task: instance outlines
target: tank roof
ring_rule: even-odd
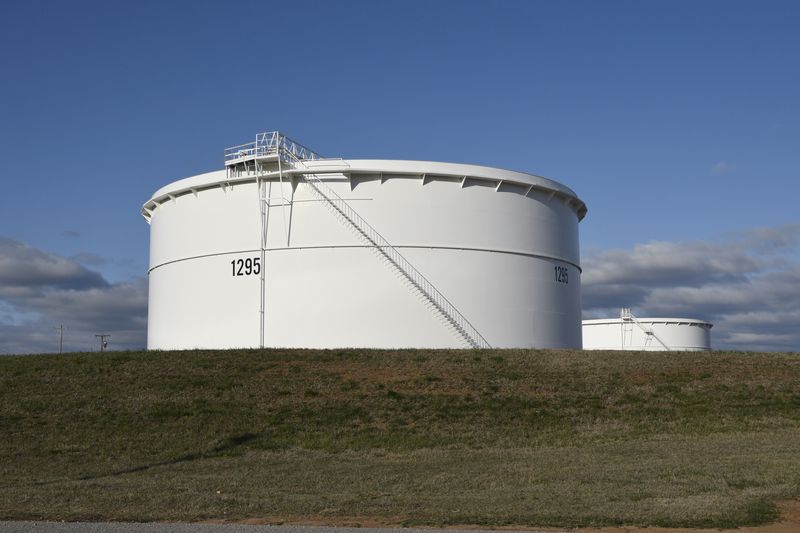
[[[288,168],[281,172],[285,176],[308,174],[341,174],[349,177],[355,175],[403,175],[420,178],[424,181],[427,177],[443,177],[462,180],[462,184],[467,180],[485,181],[495,186],[496,190],[504,183],[527,187],[528,191],[535,190],[547,192],[564,200],[575,212],[579,220],[583,219],[588,211],[585,204],[572,189],[556,181],[532,174],[492,167],[468,164],[428,161],[369,159],[316,159],[303,161],[302,167],[297,166]],[[239,182],[253,181],[253,175],[236,177],[229,176],[227,170],[222,169],[178,180],[158,189],[143,207],[143,215],[149,219],[149,212],[164,201],[178,195],[212,187],[216,185],[221,186]]]
[[[638,317],[635,319],[639,322],[649,323],[654,324],[659,323],[663,324],[692,325],[706,326],[710,328],[714,326],[711,322],[699,319],[687,318],[671,318],[657,317],[653,318],[647,317]],[[609,318],[582,320],[582,325],[616,324],[624,322],[631,322],[630,320],[617,317],[618,318]]]

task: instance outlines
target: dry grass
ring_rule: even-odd
[[[462,524],[576,527],[620,524],[723,527],[762,523],[776,518],[775,501],[800,496],[800,356],[795,354],[570,352],[566,351],[250,351],[90,354],[0,358],[0,518],[47,519],[201,520],[210,518],[327,519],[362,516],[365,522],[428,525]]]

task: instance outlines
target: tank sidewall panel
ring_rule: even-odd
[[[327,179],[330,186],[428,278],[495,347],[581,348],[580,281],[577,216],[560,198],[534,191],[527,195],[481,186],[461,187],[459,182],[412,179],[364,180],[354,186],[343,176]],[[291,347],[464,347],[463,342],[449,331],[444,322],[398,273],[391,269],[301,181],[268,184],[265,319],[266,346]],[[151,260],[148,347],[165,349],[202,347],[217,348],[259,346],[260,282],[258,275],[233,276],[231,261],[260,256],[260,218],[256,183],[251,182],[181,196],[157,207],[151,219]],[[567,279],[559,280],[558,269],[564,269]]]

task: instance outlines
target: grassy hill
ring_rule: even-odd
[[[800,495],[800,354],[529,351],[234,350],[230,351],[137,352],[0,357],[0,519],[183,520],[264,518],[271,521],[429,525],[457,524],[551,526],[560,527],[621,524],[724,527],[767,522],[776,518],[775,502]]]

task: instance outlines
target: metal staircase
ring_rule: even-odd
[[[356,211],[317,175],[310,172],[301,174],[313,192],[342,220],[352,228],[370,247],[375,252],[400,274],[403,279],[429,304],[452,330],[471,348],[482,349],[491,347],[487,341],[443,294],[391,244],[359,215]],[[294,164],[308,170],[304,162],[293,155],[290,158]]]
[[[300,174],[313,193],[339,218],[349,227],[421,297],[428,306],[432,308],[448,328],[469,347],[479,349],[492,347],[478,331],[438,289],[395,248],[310,168],[305,161],[325,159],[321,156],[278,132],[270,132],[257,135],[255,142],[230,148],[225,150],[225,160],[226,166],[242,164],[246,165],[251,160],[255,161],[255,172],[259,181],[259,160],[272,159],[277,162],[279,178],[283,179],[283,162],[292,167],[293,175]],[[263,219],[263,194],[259,186],[262,208]],[[265,236],[262,227],[262,250],[265,245],[264,240]]]
[[[631,312],[631,308],[622,308],[620,314],[623,324],[623,350],[625,341],[624,333],[626,324],[636,324],[645,334],[645,341],[644,346],[648,347],[652,341],[654,339],[663,346],[664,350],[670,350],[669,346],[650,328],[645,327]],[[632,333],[631,335],[631,343],[632,341]]]

